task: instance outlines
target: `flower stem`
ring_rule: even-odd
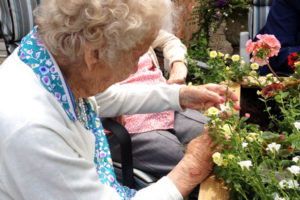
[[[266,61],[267,65],[269,69],[272,73],[277,79],[278,81],[282,83],[282,82],[278,76],[272,68],[267,60]]]

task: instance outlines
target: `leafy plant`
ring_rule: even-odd
[[[260,67],[256,62],[249,65],[243,63],[238,55],[229,56],[215,51],[211,51],[207,64],[210,70],[206,72],[196,71],[193,77],[195,83],[206,83],[211,82],[218,83],[223,82],[229,87],[232,81],[247,81],[259,88],[257,94],[261,96],[258,100],[265,102],[264,103],[271,122],[269,130],[262,131],[258,124],[248,123],[248,119],[255,116],[251,116],[247,113],[241,117],[233,114],[233,102],[229,101],[224,104],[220,105],[220,109],[213,107],[209,108],[205,115],[211,118],[208,124],[211,135],[217,144],[216,151],[212,158],[215,164],[214,171],[216,178],[222,178],[229,189],[230,195],[230,199],[241,200],[249,199],[266,200],[300,200],[300,91],[300,67],[294,61],[295,73],[289,77],[282,79],[271,73],[262,79],[256,71]],[[264,49],[265,53],[259,50],[260,45],[254,45],[252,52],[256,51],[258,58],[263,62],[268,62],[268,58],[272,56],[272,50]],[[269,105],[270,101],[274,101],[280,112],[275,116],[271,111],[275,108]]]

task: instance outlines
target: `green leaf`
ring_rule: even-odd
[[[272,140],[276,140],[280,138],[280,135],[274,133],[269,131],[264,131],[262,134],[262,138],[268,141]]]

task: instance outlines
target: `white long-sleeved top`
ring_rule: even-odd
[[[31,69],[19,59],[15,51],[0,67],[0,91],[1,95],[0,102],[0,200],[21,200],[25,199],[44,200],[51,199],[60,200],[99,200],[116,200],[120,198],[114,189],[100,183],[93,160],[94,158],[95,138],[93,134],[85,129],[78,121],[71,121],[55,97],[44,88]],[[167,177],[163,177],[156,183],[139,191],[133,199],[137,200],[141,199],[174,200],[183,199],[175,185]],[[123,99],[126,106],[133,102],[136,106],[146,102],[155,100],[155,105],[163,105],[167,102],[174,102],[170,98],[178,98],[179,87],[168,88],[170,97],[160,90],[142,90],[153,98],[147,100],[147,96],[142,95],[132,98],[123,92],[116,95],[111,91],[111,95]],[[173,103],[164,109],[178,109]],[[92,104],[97,107],[96,100]],[[140,112],[137,108],[135,111]]]

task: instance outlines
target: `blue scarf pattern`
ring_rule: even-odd
[[[91,131],[94,135],[96,140],[95,143],[95,150],[94,161],[100,182],[114,188],[121,197],[126,200],[130,199],[135,195],[136,191],[128,188],[128,187],[120,185],[116,178],[113,168],[109,146],[100,119],[93,110],[92,107],[87,99],[81,99],[83,103],[76,112],[76,105],[80,102],[75,102],[73,95],[61,71],[37,34],[37,27],[34,27],[30,33],[22,39],[18,54],[19,58],[33,70],[37,77],[45,88],[46,89],[55,96],[58,102],[65,111],[70,120],[74,121],[85,118],[86,119],[84,124],[85,128]]]

